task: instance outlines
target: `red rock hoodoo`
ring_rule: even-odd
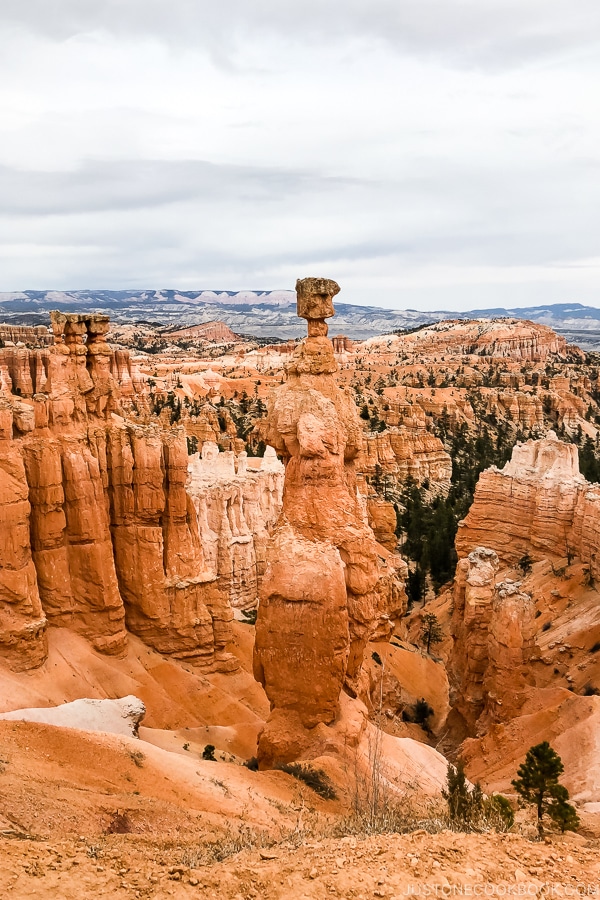
[[[311,741],[311,730],[337,720],[342,689],[355,696],[366,644],[383,617],[393,618],[406,605],[405,593],[391,566],[383,562],[356,486],[354,462],[363,440],[354,400],[337,386],[334,376],[337,366],[325,319],[334,315],[333,298],[340,288],[331,280],[308,278],[297,283],[298,315],[308,320],[308,337],[296,350],[287,369],[287,382],[276,390],[269,404],[264,437],[286,461],[283,509],[267,552],[267,568],[261,587],[254,658],[255,676],[264,686],[273,711],[259,739],[259,761],[264,767],[296,758]]]

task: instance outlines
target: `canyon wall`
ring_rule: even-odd
[[[396,535],[397,519],[396,514],[396,510],[393,504],[380,498],[377,494],[370,494],[367,498],[367,508],[368,522],[374,533],[377,541],[384,547],[392,553],[396,550],[398,539]]]
[[[185,427],[186,433],[190,438],[196,438],[198,451],[202,451],[205,442],[216,444],[222,449],[226,447],[228,451],[235,450],[239,452],[244,451],[245,442],[237,438],[236,426],[229,411],[225,408],[218,410],[209,403],[205,403],[200,406],[199,412],[193,415],[184,407],[182,411],[181,422]],[[168,419],[168,411],[165,410],[165,418]]]
[[[32,346],[48,346],[52,344],[54,340],[52,332],[47,327],[42,325],[34,326],[15,325],[4,323],[0,323],[0,341],[12,344],[22,343]]]
[[[419,353],[426,357],[447,353],[509,358],[519,361],[543,361],[553,354],[566,355],[568,350],[575,353],[582,353],[575,348],[568,348],[565,338],[555,333],[550,327],[526,320],[508,319],[476,320],[448,320],[435,323],[423,329],[395,338],[396,343],[410,351]],[[390,336],[383,338],[371,338],[365,344],[381,343]]]
[[[521,590],[521,583],[505,580],[495,584],[488,640],[488,666],[484,677],[485,693],[485,708],[480,726],[490,723],[510,721],[519,714],[527,698],[528,690],[534,683],[530,670],[531,661],[540,657],[535,638],[538,629],[535,620],[536,609],[532,596]]]
[[[470,735],[485,734],[493,724],[506,723],[517,717],[532,694],[536,661],[556,666],[544,645],[537,617],[547,614],[547,604],[535,606],[534,599],[521,589],[521,583],[505,579],[495,582],[500,565],[514,566],[526,556],[525,572],[538,560],[560,562],[563,572],[569,563],[579,564],[591,585],[599,575],[598,558],[600,551],[600,488],[587,482],[579,472],[577,446],[560,441],[552,431],[545,438],[516,445],[511,459],[501,471],[493,467],[481,473],[472,506],[457,532],[456,543],[459,560],[456,571],[451,629],[455,640],[448,666],[455,708]],[[562,597],[557,585],[550,593],[551,598]]]
[[[424,430],[415,431],[404,426],[396,427],[391,426],[383,432],[366,435],[363,445],[358,454],[356,465],[358,471],[367,475],[372,479],[377,477],[386,479],[386,486],[393,491],[401,491],[408,478],[412,478],[419,485],[428,482],[443,489],[449,488],[452,471],[452,462],[440,439],[431,433]]]
[[[453,682],[457,690],[453,705],[461,714],[466,723],[472,728],[483,711],[484,703],[483,679],[488,663],[488,633],[491,617],[495,578],[499,565],[497,554],[483,547],[477,547],[471,554],[458,562],[455,576],[452,621],[452,632],[454,641],[449,668],[453,676]]]
[[[484,547],[478,547],[457,564],[451,625],[454,641],[449,665],[453,694],[453,707],[461,716],[470,733],[487,728],[490,724],[509,720],[517,716],[526,699],[526,689],[532,683],[527,667],[537,655],[535,640],[535,606],[531,597],[520,590],[520,583],[508,581],[495,582],[500,560],[494,551]]]
[[[493,549],[504,563],[515,563],[528,552],[534,559],[547,556],[577,558],[590,567],[593,578],[600,575],[600,488],[587,482],[579,472],[577,446],[560,441],[552,431],[545,439],[515,445],[511,459],[502,470],[492,467],[481,474],[476,489],[473,503],[466,518],[459,524],[456,540],[456,547],[459,557],[466,557],[477,545]]]
[[[229,590],[242,605],[249,603],[264,563],[267,524],[273,522],[280,499],[277,461],[269,457],[270,473],[248,475],[236,507],[244,513],[237,516],[227,504],[220,481],[211,502],[206,476],[194,497],[187,491],[188,457],[185,429],[136,424],[125,419],[123,400],[139,398],[141,381],[126,351],[113,351],[106,342],[108,316],[52,313],[53,345],[39,350],[19,346],[0,348],[0,657],[17,670],[39,666],[46,657],[46,625],[67,626],[86,636],[101,653],[124,654],[128,629],[156,649],[209,669],[229,670],[238,664],[225,649],[231,638]],[[232,547],[249,537],[255,550],[245,574]],[[226,537],[226,523],[245,523],[245,531]],[[202,517],[200,495],[213,512]]]
[[[543,429],[544,421],[543,401],[541,397],[517,390],[490,390],[484,397],[489,413],[500,419],[508,418],[516,425],[526,429]]]
[[[362,442],[362,431],[352,397],[337,386],[334,376],[337,366],[325,319],[334,314],[332,299],[340,288],[327,279],[305,279],[297,284],[298,315],[308,320],[308,337],[296,350],[287,368],[287,382],[275,391],[269,403],[267,419],[262,423],[264,438],[286,461],[283,509],[267,551],[267,568],[261,585],[254,656],[255,677],[263,685],[271,704],[271,714],[259,739],[258,758],[262,767],[290,761],[305,752],[315,728],[333,724],[339,714],[342,689],[355,697],[366,644],[384,620],[388,624],[405,609],[406,596],[397,572],[404,574],[403,563],[396,557],[398,569],[383,559],[366,520],[366,511],[356,486],[355,461]]]
[[[201,454],[196,453],[190,457],[187,489],[196,510],[200,539],[208,568],[218,576],[219,582],[226,591],[232,606],[236,608],[249,609],[256,606],[261,581],[265,571],[267,542],[281,511],[283,488],[284,468],[272,447],[267,447],[263,458],[249,458],[244,451],[237,456],[231,451],[219,452],[216,443],[207,441],[203,445]]]
[[[170,331],[161,332],[161,336],[167,340],[180,340],[184,339],[195,340],[218,343],[227,343],[240,341],[239,336],[232,331],[226,324],[220,321],[213,321],[204,323]]]

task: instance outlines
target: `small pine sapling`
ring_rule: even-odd
[[[426,613],[423,617],[422,623],[421,642],[425,645],[427,654],[431,653],[430,652],[431,645],[439,643],[443,641],[444,635],[436,615],[431,613]]]
[[[543,834],[543,817],[546,812],[562,830],[572,830],[577,827],[579,821],[573,806],[567,802],[569,795],[567,790],[558,780],[564,769],[561,757],[552,749],[549,742],[545,741],[530,748],[523,763],[517,771],[518,778],[512,781],[512,785],[525,803],[536,806],[538,833]]]

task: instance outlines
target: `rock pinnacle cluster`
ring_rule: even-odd
[[[162,653],[190,660],[205,668],[227,670],[238,665],[224,650],[230,639],[231,609],[226,594],[204,559],[192,497],[186,492],[188,457],[184,428],[161,429],[157,424],[138,425],[126,419],[119,398],[139,396],[144,389],[126,351],[114,351],[106,341],[109,316],[51,313],[53,345],[33,350],[20,345],[0,349],[0,657],[16,670],[38,668],[47,658],[47,626],[66,626],[83,635],[102,653],[119,656],[126,652],[128,630]]]

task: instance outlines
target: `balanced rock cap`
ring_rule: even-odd
[[[302,279],[298,279],[296,284],[297,302],[297,315],[302,318],[309,319],[325,319],[335,315],[333,303],[333,297],[339,293],[340,289],[339,285],[333,280],[324,278],[309,277]]]

